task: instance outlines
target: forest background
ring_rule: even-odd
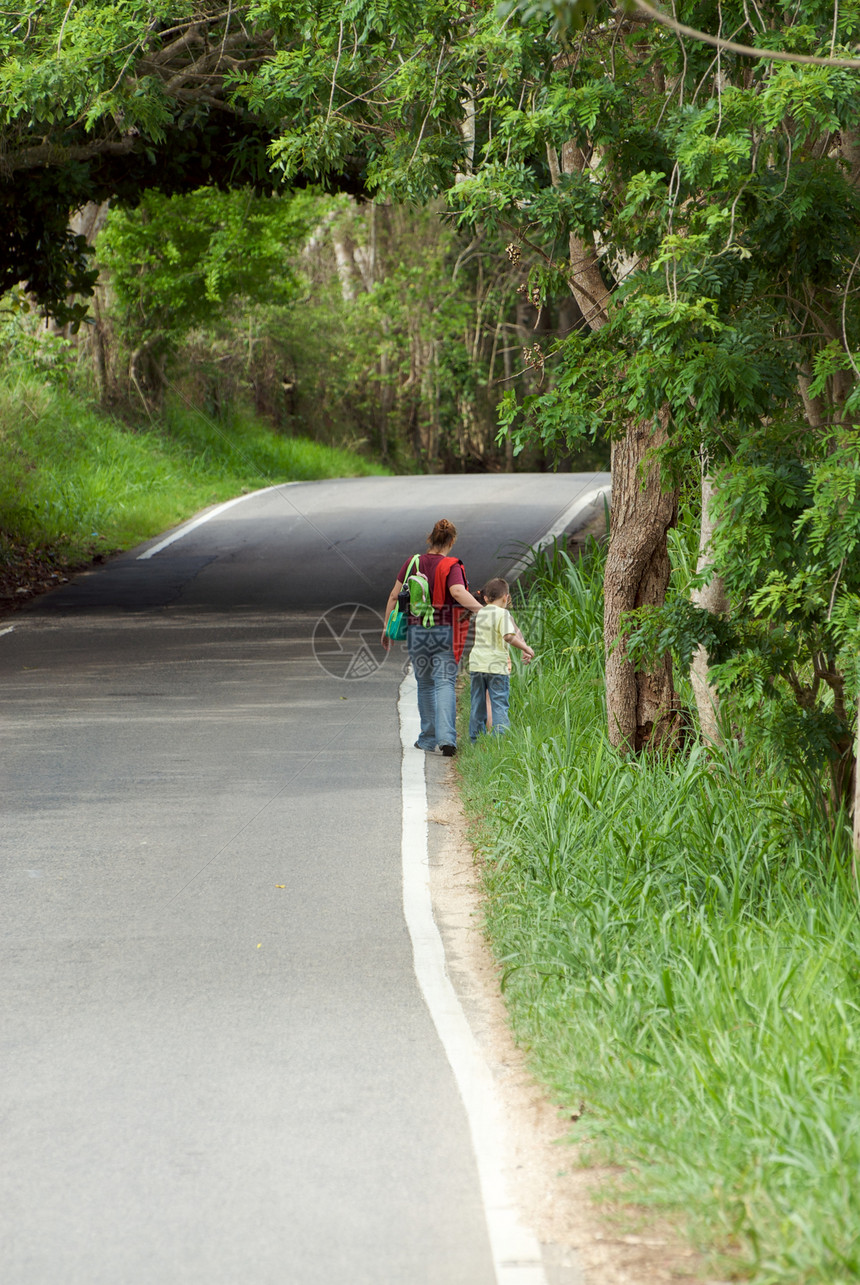
[[[857,1280],[857,1088],[850,1070],[860,1027],[856,962],[860,644],[860,112],[857,4],[701,0],[662,10],[545,0],[314,3],[69,5],[41,0],[3,17],[1,202],[9,233],[0,246],[9,357],[55,380],[86,377],[105,408],[149,422],[181,404],[217,427],[244,405],[284,432],[340,437],[400,468],[516,468],[603,461],[608,441],[613,471],[612,530],[606,557],[541,574],[523,611],[547,657],[529,681],[529,723],[504,747],[463,764],[485,815],[490,767],[517,779],[523,813],[482,830],[498,951],[509,962],[511,1011],[563,1094],[585,1088],[596,1108],[593,1132],[633,1154],[655,1192],[657,1167],[671,1172],[664,1198],[720,1225],[736,1271],[764,1280]],[[697,1120],[726,1142],[721,1163],[703,1171]],[[52,318],[50,332],[29,327],[31,300]]]
[[[498,237],[460,232],[437,203],[429,209],[355,199],[311,189],[285,194],[205,187],[186,193],[142,192],[133,207],[89,204],[72,219],[71,229],[93,247],[97,277],[85,316],[46,327],[21,287],[5,295],[4,335],[8,359],[34,363],[48,377],[77,380],[105,408],[145,420],[172,398],[189,401],[214,418],[241,403],[279,432],[360,449],[394,468],[431,471],[496,470],[515,467],[512,442],[498,443],[498,407],[506,387],[522,372],[522,349],[540,335],[572,327],[578,314],[572,304],[542,311],[525,298],[523,269],[513,267]],[[577,452],[577,463],[608,462],[608,444]],[[517,466],[546,467],[550,457],[538,443]],[[552,466],[569,467],[571,459],[552,451]],[[525,390],[539,381],[526,377]]]

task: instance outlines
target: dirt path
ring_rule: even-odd
[[[571,1108],[559,1109],[530,1075],[525,1054],[513,1041],[499,987],[498,969],[483,935],[480,882],[475,855],[467,840],[465,822],[458,799],[455,768],[444,760],[427,756],[431,881],[436,918],[445,943],[451,976],[471,1024],[494,1075],[508,1120],[510,1165],[508,1181],[526,1221],[544,1245],[550,1285],[663,1285],[702,1285],[706,1279],[700,1257],[664,1225],[656,1226],[652,1216],[634,1208],[595,1203],[595,1198],[614,1176],[613,1170],[580,1168],[579,1146],[566,1141],[574,1127]]]

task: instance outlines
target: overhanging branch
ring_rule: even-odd
[[[768,61],[781,61],[798,64],[855,69],[860,68],[860,58],[827,57],[799,54],[793,52],[748,46],[707,33],[681,23],[669,15],[655,8],[644,0],[633,0],[636,9],[646,14],[655,21],[671,30],[695,40],[712,46],[718,49]]]
[[[24,149],[17,153],[0,155],[0,175],[9,175],[17,171],[49,166],[63,165],[71,161],[85,160],[100,155],[124,155],[133,151],[138,142],[138,137],[131,135],[119,140],[94,140],[90,143],[65,146],[53,143],[47,143]]]

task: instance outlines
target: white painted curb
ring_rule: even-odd
[[[402,747],[402,857],[404,914],[412,942],[415,973],[457,1083],[466,1110],[477,1165],[497,1285],[547,1285],[539,1242],[522,1224],[508,1193],[504,1175],[505,1125],[491,1073],[463,1011],[447,972],[443,944],[432,913],[427,835],[427,796],[424,770],[425,754],[413,748],[419,732],[415,679],[410,672],[400,687],[399,710]]]
[[[514,580],[532,563],[535,551],[542,549],[553,542],[569,528],[579,514],[597,500],[611,497],[611,484],[607,483],[603,486],[591,489],[580,495],[569,505],[543,537],[531,547],[506,570],[505,579]]]

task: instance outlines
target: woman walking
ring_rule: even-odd
[[[418,615],[409,614],[407,645],[417,684],[420,733],[415,748],[433,751],[438,746],[445,756],[456,754],[456,674],[468,630],[469,614],[480,610],[481,604],[469,591],[462,562],[450,554],[458,533],[448,519],[440,519],[427,537],[427,552],[417,558],[417,571],[427,579],[432,602],[432,613],[428,610],[425,623]],[[387,621],[408,576],[413,559],[408,559],[402,565],[388,600],[384,617]],[[392,644],[383,631],[382,644],[386,651]]]

